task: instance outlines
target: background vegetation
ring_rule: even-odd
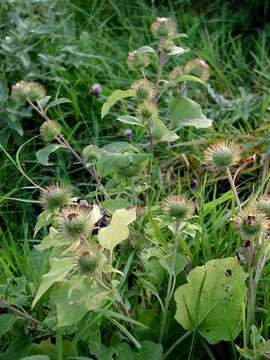
[[[181,0],[161,1],[69,0],[55,1],[7,0],[0,4],[0,143],[10,156],[0,151],[0,282],[4,284],[22,276],[26,277],[26,296],[30,295],[44,272],[47,262],[29,251],[34,243],[33,230],[39,208],[37,204],[38,193],[29,188],[29,184],[13,163],[19,147],[38,133],[42,120],[29,108],[19,108],[10,98],[10,89],[13,83],[22,79],[40,81],[46,88],[49,95],[68,98],[72,102],[59,105],[52,110],[51,117],[61,120],[65,137],[79,150],[89,143],[100,145],[126,139],[125,130],[129,127],[115,121],[114,114],[101,120],[100,113],[103,102],[113,89],[127,89],[135,76],[126,66],[127,52],[152,41],[149,34],[149,27],[155,16],[171,16],[176,22],[180,31],[189,34],[185,44],[209,64],[211,73],[207,88],[194,91],[194,97],[199,99],[206,115],[214,121],[213,127],[204,131],[186,127],[181,133],[179,140],[171,145],[161,145],[157,148],[164,177],[163,185],[152,200],[154,204],[177,187],[182,187],[197,195],[204,206],[198,221],[204,231],[194,250],[194,264],[200,265],[211,259],[235,255],[237,246],[233,229],[227,224],[228,216],[224,211],[222,202],[231,198],[227,193],[229,186],[226,181],[206,176],[202,164],[202,150],[218,138],[236,139],[242,143],[247,156],[256,152],[258,159],[241,174],[239,191],[242,198],[261,186],[269,171],[270,148],[269,144],[270,114],[269,72],[270,1],[203,1]],[[77,193],[87,194],[89,187],[85,170],[77,166],[69,156],[63,153],[54,154],[52,159],[56,166],[45,168],[38,163],[35,153],[43,146],[39,137],[23,147],[20,156],[21,166],[33,180],[41,186],[51,181],[59,180],[76,185]],[[261,316],[264,337],[268,337],[270,316],[268,311],[269,305],[270,268],[268,264],[265,269],[262,289]],[[97,98],[90,92],[94,82],[102,85],[102,95]],[[134,131],[132,141],[136,143],[145,141],[139,131]],[[217,347],[216,358],[226,358],[226,353],[221,356]],[[5,349],[7,338],[0,345]],[[225,194],[219,201],[215,201],[221,194]],[[31,299],[26,304],[30,307]]]

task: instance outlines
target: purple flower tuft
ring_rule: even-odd
[[[96,96],[97,97],[101,94],[102,90],[102,88],[100,84],[99,83],[95,83],[95,85],[94,83],[91,89],[92,94]]]

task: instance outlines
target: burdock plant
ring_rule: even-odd
[[[111,108],[115,103],[128,97],[132,97],[132,102],[128,104],[125,108],[133,113],[117,117],[117,120],[133,126],[141,126],[145,131],[149,140],[149,144],[148,148],[149,156],[148,165],[146,169],[147,181],[147,195],[150,188],[155,145],[159,142],[172,142],[179,138],[175,131],[183,126],[195,126],[198,128],[203,128],[211,126],[211,120],[207,119],[202,113],[199,105],[182,94],[175,96],[178,91],[179,93],[178,84],[187,88],[187,83],[190,81],[204,85],[209,76],[209,69],[207,64],[201,59],[196,58],[187,62],[181,61],[182,65],[177,65],[174,71],[169,68],[171,58],[180,57],[189,50],[179,46],[180,40],[188,35],[178,33],[176,24],[171,17],[157,17],[153,22],[150,28],[150,32],[155,39],[155,48],[147,45],[140,48],[129,52],[127,60],[128,68],[138,74],[138,79],[132,83],[128,90],[116,90],[109,96],[102,109],[102,117],[106,116]],[[165,112],[160,106],[161,102],[166,104],[168,108],[166,112],[169,116],[164,116]],[[164,69],[168,64],[168,70],[172,72],[169,77],[164,74]],[[155,67],[156,73],[152,78],[153,72],[147,71],[151,67]],[[198,120],[194,124],[194,116],[195,112]],[[189,114],[187,118],[182,114]],[[197,115],[199,111],[202,115]]]
[[[235,223],[247,249],[247,257],[249,276],[249,285],[247,309],[247,320],[245,333],[244,335],[245,347],[248,346],[250,331],[254,321],[255,308],[256,304],[256,296],[257,286],[259,281],[268,255],[269,245],[268,235],[269,225],[269,221],[265,215],[257,210],[256,207],[250,207],[238,213],[234,218]]]
[[[227,141],[221,141],[206,149],[204,155],[204,162],[214,171],[226,174],[230,183],[237,205],[238,212],[234,219],[237,228],[247,251],[247,261],[249,276],[249,283],[247,309],[247,319],[244,337],[245,347],[248,345],[250,330],[254,320],[257,287],[267,256],[269,246],[267,236],[269,225],[269,206],[269,200],[267,196],[260,197],[256,203],[248,207],[243,210],[240,201],[235,184],[235,181],[231,173],[231,168],[238,165],[241,159],[241,147],[233,142]]]
[[[221,141],[207,148],[204,153],[204,162],[214,171],[220,172],[226,174],[230,183],[236,202],[238,210],[239,212],[241,209],[241,205],[240,201],[232,175],[230,169],[235,166],[238,165],[241,159],[241,147],[233,142],[227,141]]]
[[[161,205],[161,209],[163,213],[169,217],[175,224],[176,231],[175,231],[173,244],[172,245],[172,257],[170,266],[173,270],[175,268],[177,253],[178,246],[181,239],[181,225],[188,221],[193,215],[195,211],[195,203],[185,195],[170,195],[165,199]],[[171,299],[174,293],[176,282],[176,277],[174,270],[170,272],[168,281],[167,290],[161,324],[160,331],[159,340],[162,344],[166,330],[168,318],[168,312]]]

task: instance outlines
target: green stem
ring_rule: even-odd
[[[166,331],[168,316],[168,312],[171,298],[173,294],[176,281],[175,280],[175,270],[174,272],[176,259],[177,254],[178,236],[176,235],[174,244],[173,249],[173,255],[172,260],[171,271],[169,275],[169,277],[166,296],[165,300],[164,309],[162,317],[162,321],[160,331],[159,342],[162,343],[164,339],[164,336]],[[179,224],[177,224],[177,229],[178,231]]]
[[[190,331],[186,333],[177,340],[167,351],[164,355],[162,359],[163,360],[165,360],[177,346],[189,336],[192,332],[193,331]]]
[[[28,314],[27,312],[19,310],[15,307],[7,302],[3,299],[0,299],[0,305],[1,307],[9,309],[14,315],[20,318],[22,318],[31,322],[31,323],[34,328],[38,326],[37,325],[41,324],[40,322]]]
[[[56,331],[56,344],[57,356],[57,360],[63,360],[63,348],[62,337],[62,333],[61,328],[57,328]]]
[[[235,184],[232,177],[229,167],[226,167],[226,173],[228,177],[228,179],[230,183],[232,191],[233,191],[237,206],[238,210],[239,211],[243,210],[242,209],[240,201]]]
[[[246,335],[245,343],[246,343],[247,347],[249,343],[250,332],[251,324],[252,326],[254,320],[255,306],[256,298],[254,282],[254,253],[255,249],[254,247],[254,243],[252,240],[250,247],[249,246],[248,258],[248,262],[249,282],[248,297],[247,310],[247,314]]]
[[[134,177],[131,177],[131,195],[133,203],[133,205],[137,206],[137,198],[136,194],[135,181]]]

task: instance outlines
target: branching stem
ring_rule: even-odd
[[[228,177],[229,183],[230,181],[231,188],[233,192],[236,202],[238,211],[241,211],[242,209],[240,201],[235,184],[232,177],[231,172],[229,168],[230,167],[226,167],[226,173]]]

